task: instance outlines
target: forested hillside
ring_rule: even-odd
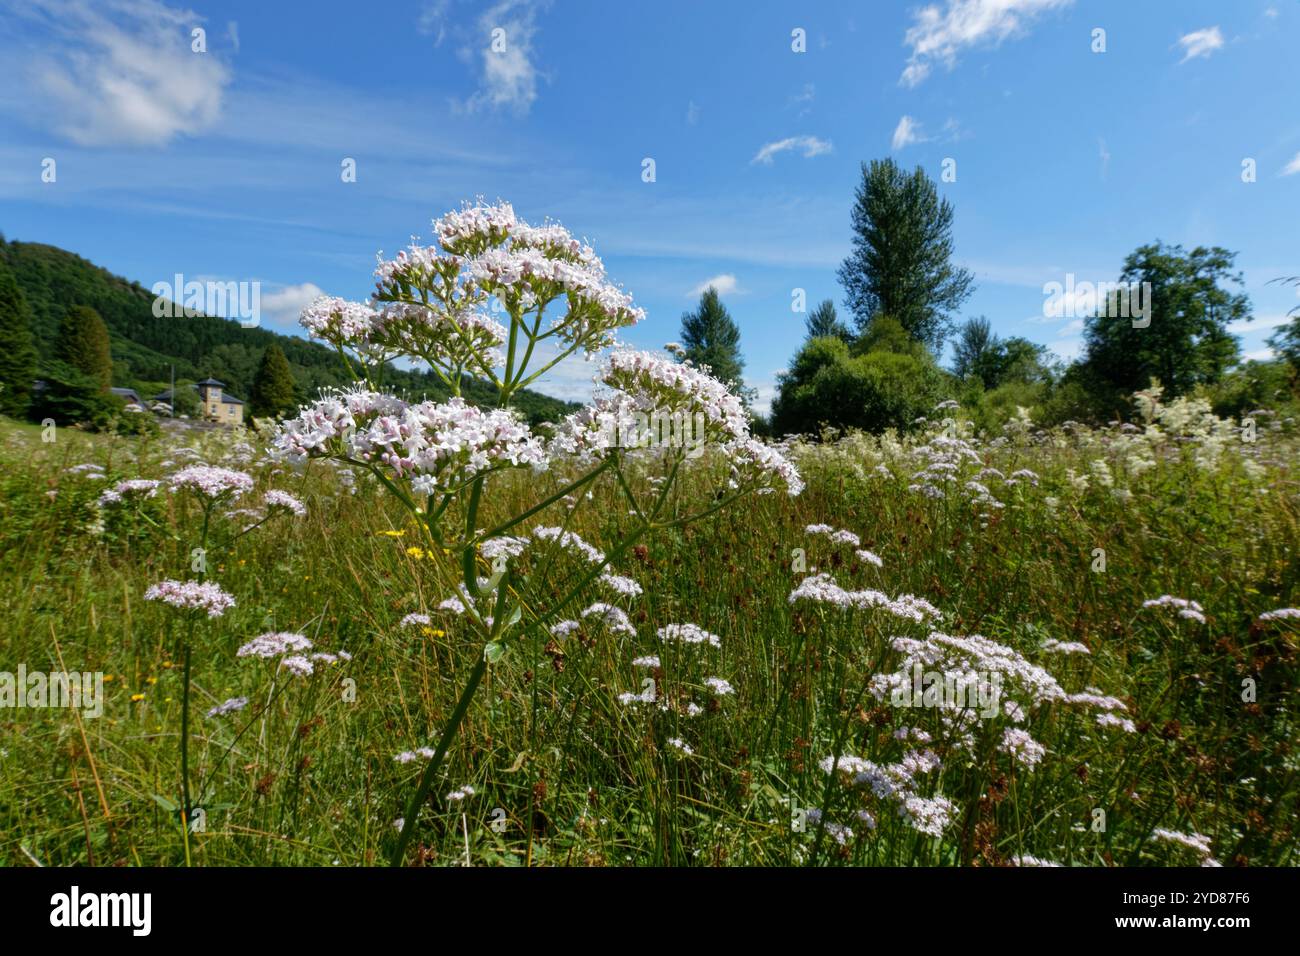
[[[41,363],[51,359],[60,320],[71,305],[91,305],[109,328],[113,365],[113,384],[154,394],[169,381],[173,364],[178,383],[213,377],[227,383],[229,392],[246,400],[265,347],[278,343],[287,358],[302,400],[315,395],[321,387],[346,384],[350,377],[336,354],[323,346],[298,337],[283,335],[261,328],[245,328],[235,321],[217,317],[154,317],[152,292],[138,282],[122,278],[62,248],[36,243],[8,242],[0,235],[0,251],[27,299],[35,343]],[[446,398],[449,390],[434,375],[391,368],[387,371],[396,391],[438,399]],[[576,406],[527,390],[518,396],[518,405],[531,421],[554,420]],[[496,390],[485,382],[467,380],[462,389],[468,400],[480,404],[494,403]]]

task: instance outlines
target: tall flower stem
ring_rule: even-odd
[[[184,817],[183,824],[185,830],[186,862],[189,866],[189,845],[188,836],[191,818],[191,805],[189,785],[188,758],[190,677],[191,663],[191,643],[187,636],[184,652],[183,673],[181,751],[181,768]],[[191,622],[191,632],[194,627]]]
[[[406,848],[410,841],[419,811],[430,790],[444,757],[466,714],[487,667],[487,658],[481,654],[469,677],[454,711],[442,734],[437,747],[408,806],[399,839],[390,858],[390,866],[401,866]]]

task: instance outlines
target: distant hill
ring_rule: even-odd
[[[274,342],[284,350],[303,400],[315,396],[320,387],[346,385],[351,381],[338,355],[321,344],[259,328],[245,328],[235,321],[218,317],[154,317],[152,292],[137,282],[119,277],[71,252],[51,245],[6,241],[0,235],[0,251],[24,293],[30,309],[35,342],[41,361],[51,358],[59,322],[70,305],[89,305],[98,311],[109,330],[114,367],[113,386],[134,388],[147,396],[157,393],[169,380],[173,363],[178,383],[213,377],[225,382],[229,392],[247,401],[254,375],[265,348]],[[384,379],[392,391],[414,398],[445,399],[450,392],[433,373],[400,370],[389,366]],[[554,421],[579,406],[527,390],[518,394],[516,404],[531,422]],[[488,383],[466,378],[461,390],[470,403],[495,404],[496,389]]]

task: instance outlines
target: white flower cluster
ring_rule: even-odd
[[[121,504],[125,499],[141,500],[155,497],[161,482],[149,479],[129,479],[120,482],[111,489],[104,491],[98,499],[98,503],[101,507],[109,505]]]
[[[721,647],[721,638],[707,631],[692,623],[675,623],[663,626],[657,630],[657,634],[661,641],[668,643],[697,644],[708,644],[714,647]]]
[[[236,657],[255,657],[265,659],[280,657],[279,666],[289,671],[296,676],[310,676],[314,671],[314,666],[317,662],[331,664],[352,659],[348,652],[341,650],[336,653],[316,652],[309,655],[304,653],[312,648],[312,641],[301,634],[288,632],[270,632],[258,636],[240,647],[236,653]]]
[[[534,227],[518,219],[509,203],[477,204],[450,212],[432,224],[441,249],[413,244],[391,260],[378,262],[375,302],[394,304],[374,312],[366,329],[349,343],[387,347],[450,367],[467,364],[476,354],[479,366],[496,364],[499,354],[485,361],[481,350],[504,340],[507,330],[479,312],[493,296],[515,317],[535,312],[534,333],[539,333],[543,311],[556,300],[564,300],[564,313],[554,316],[545,334],[553,334],[566,345],[593,353],[612,344],[615,330],[635,324],[646,316],[627,293],[610,282],[596,253],[557,223]],[[327,331],[344,330],[343,311],[324,325]]]
[[[1180,617],[1196,621],[1200,623],[1206,623],[1203,607],[1196,601],[1165,595],[1143,602],[1143,608],[1165,607],[1176,608]]]
[[[838,530],[827,524],[812,524],[805,527],[805,533],[812,535],[823,535],[828,537],[832,543],[846,545],[856,548],[860,547],[861,543],[860,538],[855,534],[846,530]]]
[[[304,504],[297,498],[285,492],[273,489],[266,492],[263,499],[265,505],[270,512],[279,511],[286,512],[298,517],[304,516],[307,510]]]
[[[371,390],[353,389],[330,395],[299,411],[298,416],[281,423],[272,441],[272,455],[296,462],[311,457],[357,460],[388,468],[394,478],[409,479],[416,494],[442,493],[477,475],[500,467],[526,465],[541,466],[545,462],[541,443],[511,411],[503,409],[483,411],[455,396],[444,403],[426,401],[415,405]]]
[[[1300,619],[1300,609],[1292,608],[1280,608],[1259,615],[1257,621],[1262,623],[1285,619]]]
[[[839,586],[829,574],[820,573],[806,578],[789,594],[789,603],[805,600],[847,609],[867,610],[881,608],[898,617],[920,623],[941,618],[943,613],[923,599],[906,593],[894,599],[882,592],[875,590],[850,591]]]
[[[774,478],[792,495],[800,494],[804,485],[796,468],[780,450],[750,437],[747,415],[739,398],[704,370],[655,353],[623,349],[609,354],[596,381],[611,390],[598,395],[592,404],[567,417],[557,428],[549,450],[556,457],[573,456],[586,461],[604,455],[616,448],[656,445],[688,449],[693,457],[707,444],[715,445],[733,468],[733,481],[756,479],[758,484],[769,485]]]
[[[172,491],[190,490],[210,500],[227,497],[236,498],[252,488],[254,483],[253,478],[245,473],[229,469],[205,465],[191,465],[170,476],[169,485]]]
[[[145,600],[158,600],[180,610],[202,610],[211,618],[218,618],[228,609],[235,606],[235,599],[214,583],[208,582],[165,580],[148,588],[144,595]]]
[[[950,800],[941,796],[925,797],[918,792],[919,784],[916,778],[940,768],[941,764],[937,756],[930,750],[909,750],[897,763],[880,765],[869,760],[849,754],[824,758],[819,765],[824,773],[842,773],[852,778],[853,786],[867,786],[878,799],[893,802],[897,807],[901,816],[918,832],[938,838],[950,822],[956,807]]]
[[[1191,849],[1200,856],[1202,867],[1218,867],[1222,865],[1213,857],[1210,844],[1211,838],[1205,835],[1195,832],[1188,834],[1163,828],[1156,828],[1149,839],[1173,843]]]

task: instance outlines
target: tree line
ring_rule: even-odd
[[[805,319],[805,339],[779,379],[767,429],[774,434],[820,434],[825,428],[905,431],[922,423],[942,400],[957,399],[980,428],[995,432],[1023,406],[1040,424],[1110,420],[1131,412],[1132,394],[1158,380],[1168,398],[1195,392],[1206,396],[1220,415],[1238,415],[1253,408],[1296,405],[1300,371],[1300,309],[1269,341],[1277,356],[1271,361],[1242,361],[1231,324],[1249,319],[1251,308],[1233,252],[1217,246],[1186,248],[1157,241],[1134,250],[1123,261],[1118,281],[1124,288],[1147,289],[1145,322],[1103,300],[1084,319],[1082,355],[1066,363],[1024,336],[998,337],[985,315],[957,319],[974,289],[974,275],[955,264],[952,231],[954,208],[920,166],[909,173],[890,158],[863,164],[851,211],[852,249],[837,272],[849,320],[841,318],[832,299],[823,300]],[[739,329],[712,288],[681,322],[685,358],[711,366],[748,398],[740,377]],[[946,368],[939,362],[950,345],[952,357]],[[1300,284],[1300,275],[1278,280]]]

